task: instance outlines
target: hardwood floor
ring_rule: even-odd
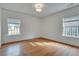
[[[10,44],[2,45],[2,48],[0,48],[0,56],[79,56],[79,48],[76,48],[71,46],[58,43],[54,42],[53,41],[40,38],[36,39],[30,40],[14,43]]]

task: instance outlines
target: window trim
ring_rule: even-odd
[[[9,21],[7,22],[8,28],[8,33],[7,31],[8,36],[19,36],[21,33],[21,23],[20,19],[14,18],[10,18],[6,19]],[[19,24],[19,34],[9,35],[9,24]],[[20,22],[10,22],[10,20],[16,20],[17,21],[18,20]]]
[[[78,31],[79,27],[78,29],[79,25],[79,16],[71,16],[73,17],[69,17],[63,18],[63,27],[61,28],[63,28],[62,32],[62,36],[67,37],[75,38],[79,38],[79,32]],[[77,29],[76,28],[77,32],[76,34],[78,35],[76,37],[75,32],[71,31],[69,32],[71,33],[73,34],[71,34],[67,35],[67,33],[63,31],[69,31],[67,30],[69,29],[65,30],[66,27],[64,26],[70,26],[70,30],[69,28],[70,31],[71,29],[75,31],[75,28],[72,28],[72,25],[65,25],[68,21],[68,23],[71,22],[73,23],[74,22],[78,23],[75,25]],[[71,20],[68,20],[69,19]]]

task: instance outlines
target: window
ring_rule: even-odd
[[[8,18],[8,35],[19,35],[20,33],[20,20],[11,18]]]
[[[73,16],[75,17],[64,18],[63,21],[63,36],[72,37],[79,38],[79,16]]]

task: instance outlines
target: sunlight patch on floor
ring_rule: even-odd
[[[29,42],[29,44],[31,44],[33,46],[38,46],[32,42]]]
[[[50,42],[28,42],[33,46],[45,46],[50,45],[51,47],[52,43]]]

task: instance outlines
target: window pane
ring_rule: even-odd
[[[73,37],[79,38],[79,19],[78,19],[75,17],[71,18],[65,19],[63,21],[63,34],[64,36]]]
[[[8,24],[8,35],[16,35],[20,34],[20,24],[13,23],[15,24]]]

